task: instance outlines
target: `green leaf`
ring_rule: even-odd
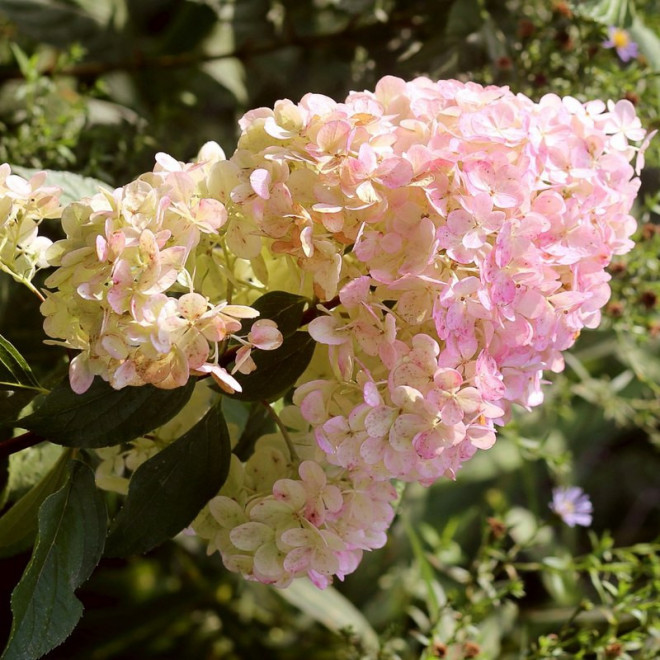
[[[480,9],[478,0],[465,0],[461,2],[455,2],[450,9],[446,24],[445,33],[451,40],[464,38],[469,35],[477,32],[481,29],[484,22],[484,17]]]
[[[78,201],[85,197],[89,197],[95,195],[102,188],[109,190],[110,188],[107,184],[99,180],[74,173],[66,171],[48,170],[42,170],[17,166],[12,165],[12,172],[18,175],[28,179],[38,172],[43,171],[47,173],[45,184],[61,188],[60,202],[63,206],[74,201]],[[0,0],[1,7],[2,0]]]
[[[245,67],[239,58],[224,58],[205,63],[201,68],[206,73],[218,83],[231,92],[239,105],[247,106],[249,99],[246,83],[246,78]]]
[[[260,316],[254,319],[248,319],[241,330],[247,332],[255,321],[262,319],[269,319],[276,322],[281,333],[286,337],[296,332],[300,326],[304,308],[308,300],[304,297],[280,291],[272,291],[261,296],[251,306],[260,312]]]
[[[116,11],[112,7],[118,3],[98,0],[73,0],[66,2],[59,0],[0,0],[0,9],[18,28],[21,35],[59,47],[68,48],[74,42],[89,43],[103,36],[105,26],[102,21],[110,21]],[[96,5],[96,10],[89,10]]]
[[[103,494],[96,489],[92,469],[78,461],[71,461],[69,478],[63,486],[43,502],[39,512],[39,528],[36,545],[29,563],[20,581],[12,593],[11,603],[13,618],[11,633],[2,660],[35,660],[60,644],[69,636],[82,614],[83,606],[74,594],[75,590],[88,579],[102,555],[106,532],[107,518]]]
[[[131,479],[126,503],[111,526],[107,547],[107,556],[124,556],[146,552],[177,534],[191,522],[209,499],[216,495],[226,479],[230,467],[231,445],[227,428],[219,406],[215,406],[188,432],[141,465],[135,472]]]
[[[59,488],[64,483],[67,465],[72,453],[67,449],[59,458],[51,470],[8,510],[0,519],[0,557],[10,556],[26,550],[33,543],[37,530],[38,511],[44,500]]]
[[[28,363],[18,351],[7,339],[0,335],[0,387],[10,389],[23,388],[43,391],[32,371]]]
[[[235,374],[236,378],[243,388],[242,392],[237,392],[231,396],[240,400],[249,401],[274,400],[278,398],[292,387],[311,361],[316,343],[307,332],[298,331],[284,339],[283,344],[275,351],[254,351],[252,355],[257,366],[257,370],[247,375]]]
[[[191,397],[196,380],[192,378],[185,386],[170,390],[159,389],[150,385],[115,390],[106,382],[97,378],[86,392],[80,395],[72,392],[67,378],[54,388],[35,412],[19,420],[16,425],[31,431],[51,441],[65,446],[95,448],[114,445],[130,441],[164,424],[175,416]]]
[[[636,17],[633,22],[630,28],[630,32],[633,39],[638,45],[640,50],[646,58],[654,71],[660,71],[660,37],[656,32],[645,25],[639,17]]]
[[[46,476],[55,464],[65,449],[61,446],[45,442],[13,453],[9,457],[9,474],[8,483],[9,499],[14,502],[24,495],[28,490]]]
[[[378,637],[364,615],[342,594],[332,587],[325,589],[321,591],[307,579],[297,579],[288,588],[276,591],[282,598],[297,607],[303,612],[336,633],[346,629],[351,629],[360,639],[367,650],[376,651],[379,647]]]
[[[606,26],[613,25],[622,28],[627,27],[630,23],[632,16],[629,4],[629,0],[582,0],[578,3],[572,3],[574,11],[580,15],[588,17]]]
[[[245,461],[252,455],[256,441],[262,436],[275,430],[275,423],[268,407],[259,402],[255,402],[251,404],[248,417],[244,428],[233,451],[240,460]]]
[[[16,420],[19,416],[21,412],[34,398],[36,393],[32,390],[25,389],[7,390],[0,387],[0,443],[11,436],[11,428],[7,420]]]

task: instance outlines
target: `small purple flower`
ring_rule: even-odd
[[[578,525],[587,527],[591,524],[593,507],[588,495],[579,487],[560,487],[553,489],[553,499],[549,506],[553,512],[557,514],[564,522],[571,527]]]
[[[608,29],[609,38],[601,44],[606,48],[615,48],[619,57],[624,63],[638,56],[638,44],[631,40],[630,34],[627,31],[611,25]]]

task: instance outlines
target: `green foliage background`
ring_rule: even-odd
[[[106,559],[77,593],[87,612],[69,640],[46,657],[53,659],[211,658],[368,658],[466,657],[491,658],[655,658],[660,652],[659,466],[660,360],[659,353],[660,151],[658,138],[649,149],[638,209],[638,248],[613,266],[613,295],[601,330],[585,333],[567,360],[567,368],[548,388],[544,408],[515,418],[493,449],[476,457],[454,483],[405,490],[388,546],[366,558],[359,571],[334,590],[320,594],[300,586],[284,592],[242,582],[185,537],[129,559]],[[580,98],[631,99],[647,129],[660,128],[660,1],[584,0],[575,2],[506,0],[0,0],[0,161],[26,167],[68,170],[118,186],[151,168],[157,150],[187,161],[206,140],[217,140],[229,154],[235,145],[238,119],[246,110],[314,91],[340,100],[351,89],[372,88],[381,76],[452,78],[504,85],[537,99],[549,92]],[[4,275],[0,280],[0,330],[24,355],[41,382],[50,387],[63,366],[56,354],[43,345],[38,307]],[[61,449],[37,447],[23,451],[0,465],[0,504],[7,510],[57,462]],[[568,530],[552,519],[548,506],[552,486],[578,483],[591,495],[596,513],[592,530]],[[14,554],[0,543],[0,638],[10,634],[9,596],[29,560],[29,552]],[[625,27],[639,44],[641,56],[625,66],[603,43],[608,24]],[[9,420],[20,400],[2,395],[0,418]],[[62,470],[51,475],[51,492],[62,493]],[[0,527],[29,525],[17,513]]]

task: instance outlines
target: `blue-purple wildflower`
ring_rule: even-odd
[[[578,525],[588,527],[592,521],[592,517],[593,507],[588,495],[579,487],[558,487],[553,490],[553,499],[549,506],[564,522],[571,527]]]
[[[609,38],[601,44],[606,48],[615,48],[618,56],[624,63],[638,56],[638,44],[632,40],[628,31],[611,25],[608,29],[608,34]]]

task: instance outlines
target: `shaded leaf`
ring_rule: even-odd
[[[21,419],[16,425],[31,431],[53,442],[67,446],[95,448],[114,445],[132,440],[165,423],[174,417],[191,397],[196,382],[193,378],[183,387],[170,390],[159,389],[150,385],[115,390],[106,382],[97,378],[86,392],[80,395],[72,392],[67,378],[48,394],[36,412]]]
[[[67,465],[71,455],[71,451],[65,451],[59,458],[51,470],[8,510],[0,519],[0,557],[10,556],[26,550],[33,543],[37,530],[37,522],[39,509],[46,498],[56,491],[64,483]]]
[[[278,398],[291,388],[306,368],[312,357],[316,343],[307,332],[298,331],[284,339],[283,344],[275,351],[253,351],[253,358],[257,366],[257,370],[247,375],[235,374],[236,378],[243,388],[242,392],[237,392],[231,396],[240,400],[249,401],[274,400]]]
[[[13,616],[11,635],[1,660],[35,660],[60,644],[69,636],[82,614],[83,606],[74,594],[75,590],[88,579],[101,557],[105,540],[107,517],[103,495],[95,486],[93,473],[89,467],[78,461],[73,461],[70,465],[70,476],[62,488],[47,498],[40,508],[37,542],[29,563],[20,581],[13,592],[11,601]]]
[[[13,345],[7,339],[0,335],[0,387],[11,389],[22,388],[42,390],[28,363]]]
[[[141,465],[135,472],[131,479],[126,503],[111,526],[107,549],[108,556],[123,556],[146,552],[177,534],[191,522],[208,500],[215,496],[227,477],[230,464],[231,446],[228,431],[219,406],[215,406],[188,432]]]
[[[276,322],[281,333],[286,337],[297,331],[300,326],[305,305],[308,301],[305,297],[280,291],[273,291],[260,296],[251,306],[260,312],[260,317],[246,320],[242,331],[249,331],[253,323],[260,319],[269,319]]]
[[[89,44],[100,40],[106,34],[106,29],[111,22],[116,22],[118,17],[117,13],[118,3],[105,0],[74,0],[70,3],[59,0],[0,0],[0,9],[11,21],[17,25],[21,33],[37,41],[41,41],[58,47],[67,48],[75,41]]]
[[[267,407],[260,402],[254,402],[250,407],[249,414],[245,426],[233,451],[240,460],[245,461],[252,455],[256,441],[262,436],[275,431],[275,422]]]

